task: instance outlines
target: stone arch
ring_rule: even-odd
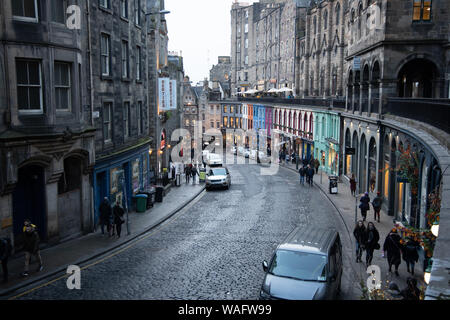
[[[438,97],[439,88],[436,84],[440,74],[438,66],[440,65],[435,63],[427,57],[421,57],[419,56],[408,61],[403,64],[397,74],[397,92],[399,97],[409,97],[418,98],[416,97],[433,98]]]
[[[352,136],[352,147],[355,148],[355,153],[356,154],[352,155],[352,172],[355,176],[355,178],[358,177],[358,161],[359,147],[359,143],[358,134],[356,130],[354,130]]]
[[[362,79],[362,87],[361,91],[362,99],[362,112],[368,112],[369,110],[368,104],[369,102],[369,89],[370,71],[369,64],[365,63],[363,70]]]
[[[376,140],[373,136],[370,138],[369,145],[368,166],[368,168],[369,188],[371,192],[375,192],[375,190],[378,190],[377,182],[378,178],[377,171],[377,144]]]
[[[359,180],[360,192],[364,192],[368,191],[367,186],[367,142],[366,135],[363,133],[361,136],[360,140],[360,144],[359,171]]]

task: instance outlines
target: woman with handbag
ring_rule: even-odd
[[[383,250],[387,256],[388,263],[389,267],[389,272],[392,272],[391,269],[394,264],[395,267],[395,275],[399,277],[398,268],[401,262],[401,253],[402,249],[401,238],[398,234],[396,228],[393,228],[386,238],[383,246]]]
[[[366,256],[366,264],[368,267],[371,263],[373,258],[373,251],[376,250],[380,249],[380,245],[378,242],[380,238],[379,233],[375,226],[373,222],[369,222],[368,225],[366,232],[365,240]]]
[[[124,213],[124,209],[120,206],[119,201],[117,201],[113,209],[114,222],[118,237],[119,238],[120,238],[121,232],[121,226],[124,222],[124,218],[123,217]]]

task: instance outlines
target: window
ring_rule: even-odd
[[[129,137],[131,129],[130,122],[131,117],[130,116],[130,103],[128,102],[124,102],[123,115],[124,126],[123,127],[124,137]]]
[[[110,74],[110,36],[106,34],[101,34],[101,65],[102,75],[107,76],[111,75]]]
[[[246,23],[244,28],[244,32],[247,33],[248,33],[248,23]]]
[[[234,106],[230,106],[230,113],[234,113]]]
[[[18,97],[18,110],[25,113],[34,113],[39,112],[40,114],[43,110],[42,76],[41,75],[41,66],[39,61],[23,60],[16,60],[17,91]]]
[[[217,106],[216,111],[217,114],[220,114],[220,106]]]
[[[338,26],[340,22],[340,7],[339,3],[337,3],[336,8],[336,25]]]
[[[413,21],[430,21],[431,19],[431,14],[432,0],[413,0]]]
[[[120,0],[120,7],[121,17],[124,18],[128,18],[128,0]]]
[[[137,106],[137,121],[138,135],[141,135],[142,133],[143,126],[142,121],[142,101],[138,101]]]
[[[206,114],[202,113],[202,120],[205,121],[205,115]]]
[[[248,48],[248,39],[245,39],[245,48]]]
[[[122,78],[128,78],[129,74],[129,58],[128,41],[122,41]]]
[[[219,128],[220,128],[220,123],[218,120],[216,123],[216,127]]]
[[[139,46],[137,46],[136,59],[136,80],[141,80],[141,47]]]
[[[233,128],[234,128],[234,117],[230,117],[230,127]]]
[[[66,63],[55,62],[54,67],[54,72],[55,94],[55,102],[56,110],[63,110],[70,111],[71,107],[71,75],[70,71],[71,67],[70,64]]]
[[[245,56],[245,64],[248,65],[248,56]]]
[[[224,106],[223,108],[223,112],[226,113],[227,113],[227,106]]]
[[[195,126],[196,124],[196,120],[194,118],[192,121],[192,126],[196,127]]]
[[[110,0],[99,0],[99,4],[101,8],[102,7],[105,8],[110,9]]]
[[[228,117],[224,117],[223,119],[223,123],[224,127],[228,127]]]
[[[112,123],[111,119],[112,113],[112,103],[110,102],[106,102],[105,104],[104,102],[103,113],[103,128],[104,142],[110,142],[112,138]]]
[[[66,23],[67,0],[52,0],[52,19],[54,22],[58,22],[64,24]]]
[[[135,23],[136,25],[140,25],[141,18],[140,15],[140,0],[134,0],[135,12]]]
[[[38,22],[37,1],[38,0],[11,0],[12,6],[12,11],[14,19],[19,20],[33,22]]]
[[[186,119],[185,124],[187,127],[191,124],[189,124],[189,119]]]
[[[328,29],[327,28],[328,17],[328,13],[327,10],[325,10],[323,20],[324,18],[324,30]]]
[[[210,127],[213,128],[214,128],[214,123],[212,120],[210,123]]]

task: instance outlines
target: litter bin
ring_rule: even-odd
[[[155,192],[154,188],[149,188],[151,189],[146,189],[145,191],[141,191],[136,194],[138,195],[142,194],[147,196],[147,200],[146,207],[148,209],[152,208],[155,201]]]
[[[181,175],[182,174],[178,173],[177,172],[175,180],[175,184],[178,188],[181,184]]]
[[[199,182],[205,182],[206,174],[206,169],[204,168],[200,168],[199,173]]]
[[[135,196],[136,200],[136,211],[142,213],[140,212],[145,212],[147,207],[147,200],[148,196],[145,194],[138,194]]]
[[[329,193],[332,194],[337,194],[338,192],[338,177],[336,176],[330,176],[328,177],[329,181]]]
[[[155,202],[163,202],[163,194],[164,188],[162,187],[156,187]]]

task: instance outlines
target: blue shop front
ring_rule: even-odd
[[[94,202],[95,214],[94,221],[97,225],[99,218],[99,207],[105,196],[109,199],[111,206],[118,200],[124,207],[126,203],[128,208],[132,208],[132,197],[141,190],[145,190],[150,186],[149,171],[149,153],[150,143],[145,143],[135,148],[101,158],[97,160],[94,169],[93,181],[94,191]]]

